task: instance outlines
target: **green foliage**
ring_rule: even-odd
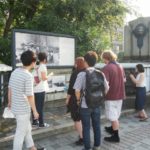
[[[11,65],[11,53],[12,55],[11,51],[12,52],[10,49],[11,47],[11,43],[10,39],[8,39],[0,38],[0,60],[1,62],[6,64]]]
[[[124,52],[119,52],[118,56],[118,60],[121,61],[123,60],[124,56]]]
[[[11,51],[10,42],[8,39],[11,33],[11,29],[16,28],[30,29],[33,30],[50,32],[57,33],[72,35],[76,37],[77,44],[76,51],[77,49],[76,55],[83,55],[89,50],[95,50],[99,53],[105,49],[111,48],[112,39],[114,38],[116,28],[123,25],[123,19],[126,12],[128,12],[127,6],[120,0],[59,0],[47,0],[43,1],[35,0],[4,0],[6,2],[0,1],[0,25],[1,47],[1,51],[7,51],[7,55],[11,54],[10,49]],[[2,55],[0,56],[0,60],[3,60]]]

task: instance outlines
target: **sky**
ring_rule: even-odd
[[[150,17],[150,1],[148,0],[126,0],[130,6],[136,10],[138,11],[136,12],[138,12],[140,16],[146,17]],[[137,18],[137,16],[133,15],[127,15],[126,20],[128,22]]]

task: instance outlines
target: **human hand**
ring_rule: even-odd
[[[80,100],[77,100],[77,104],[79,107],[80,103]]]
[[[37,111],[35,111],[34,113],[33,111],[34,118],[35,120],[39,118],[39,115]]]
[[[8,105],[7,105],[10,110],[11,108],[11,102],[8,102]]]
[[[129,78],[133,78],[134,77],[133,74],[128,75],[131,77]]]
[[[69,103],[69,99],[67,98],[65,102],[67,106]]]
[[[48,78],[54,75],[54,73],[52,72],[47,75]]]

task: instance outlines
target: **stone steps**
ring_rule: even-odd
[[[59,134],[65,133],[70,131],[74,130],[73,123],[71,119],[67,119],[66,121],[64,118],[65,121],[58,125],[54,125],[47,128],[37,129],[33,129],[33,132],[32,132],[34,140],[42,139],[43,138],[54,135]],[[10,145],[12,145],[13,140],[14,136],[15,135],[8,135],[8,136],[1,138],[0,139],[0,150],[3,147]],[[122,111],[122,114],[123,116],[131,114],[135,112],[135,110],[133,109],[130,109]],[[101,119],[101,120],[103,124],[106,120],[105,116],[103,115],[102,114]]]

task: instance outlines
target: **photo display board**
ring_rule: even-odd
[[[43,32],[33,31],[28,30],[14,29],[13,32],[13,59],[12,64],[13,62],[13,67],[17,67],[22,65],[20,59],[21,54],[25,51],[27,50],[31,50],[35,52],[37,54],[40,52],[46,52],[48,57],[47,61],[47,66],[48,68],[67,67],[71,67],[74,65],[75,53],[75,38],[72,36],[67,35],[55,34],[47,32]]]

